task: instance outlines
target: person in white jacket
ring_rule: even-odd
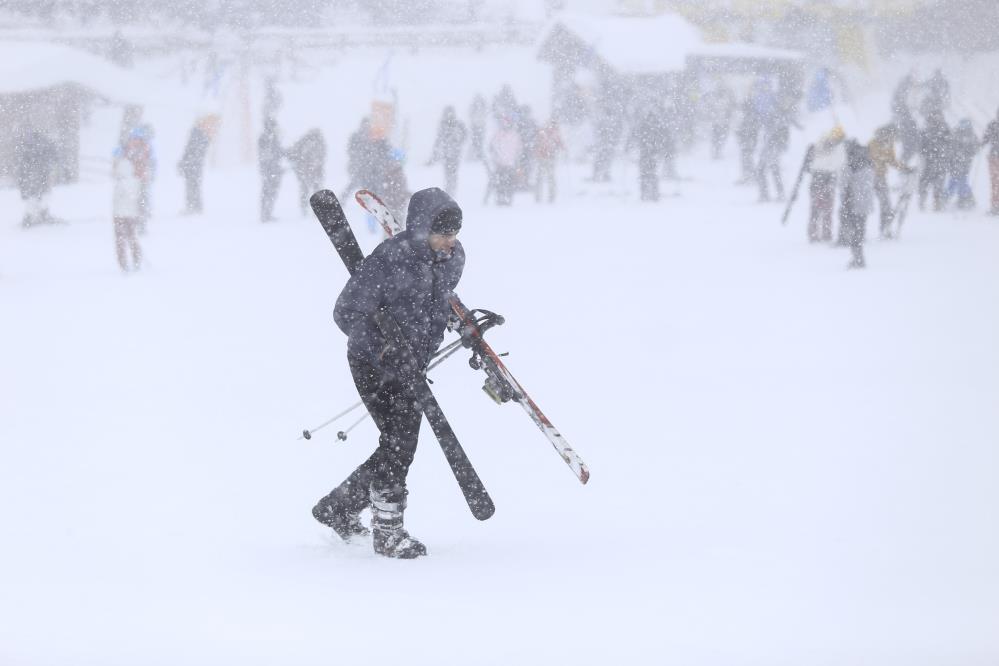
[[[142,255],[136,232],[142,213],[141,205],[142,191],[142,184],[136,172],[130,143],[123,149],[117,149],[114,154],[113,165],[113,213],[115,244],[118,262],[123,272],[135,271],[141,267]],[[129,251],[131,255],[131,266],[128,260]]]

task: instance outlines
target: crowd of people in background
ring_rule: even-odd
[[[901,80],[892,97],[890,121],[878,128],[865,144],[858,138],[848,138],[839,124],[809,148],[804,167],[811,175],[808,239],[812,242],[831,241],[837,184],[840,196],[840,231],[835,243],[852,249],[851,269],[865,267],[864,248],[867,218],[873,211],[876,200],[879,211],[879,238],[887,240],[897,236],[911,199],[916,196],[919,209],[937,212],[953,207],[959,210],[973,209],[976,204],[971,184],[971,171],[976,156],[983,146],[988,146],[992,195],[990,213],[999,216],[999,116],[989,124],[981,138],[977,137],[971,118],[961,118],[952,129],[948,124],[945,114],[950,104],[950,85],[939,69],[926,81],[918,84],[910,74]],[[902,175],[898,198],[893,202],[888,177],[890,169]]]
[[[920,210],[972,209],[976,204],[970,180],[977,153],[986,145],[991,185],[991,213],[999,216],[999,116],[978,136],[969,117],[949,127],[950,85],[939,69],[924,82],[907,75],[899,83],[891,99],[890,118],[867,140],[848,136],[838,122],[809,147],[800,174],[810,174],[807,240],[852,248],[851,268],[863,268],[867,217],[878,205],[880,238],[895,238],[910,200],[915,198]],[[734,139],[741,176],[735,183],[756,186],[760,203],[787,200],[782,162],[793,129],[802,129],[797,109],[803,97],[809,111],[831,107],[831,72],[820,68],[807,92],[774,74],[755,75],[741,101],[729,81],[718,75],[701,80],[696,98],[681,90],[662,96],[647,96],[622,104],[619,90],[609,89],[592,103],[593,132],[589,146],[593,183],[609,182],[615,161],[636,161],[638,168],[638,198],[643,201],[660,200],[662,180],[677,179],[677,158],[701,133],[711,159],[724,161],[730,137]],[[557,105],[550,118],[539,124],[530,106],[519,102],[507,84],[490,100],[476,93],[463,119],[454,105],[444,107],[425,166],[442,168],[443,190],[456,197],[463,163],[480,163],[488,176],[483,201],[509,207],[520,192],[550,204],[559,197],[557,167],[569,150]],[[139,241],[150,215],[150,186],[157,170],[152,128],[143,121],[140,107],[127,107],[112,161],[114,234],[117,260],[123,272],[137,271],[143,260]],[[260,221],[271,222],[286,164],[297,178],[300,213],[308,215],[310,194],[323,187],[328,145],[320,129],[312,128],[288,146],[283,142],[276,114],[281,98],[270,82],[256,149],[260,176]],[[347,142],[345,199],[361,188],[372,190],[398,215],[404,214],[410,194],[404,167],[406,154],[391,141],[391,124],[373,114],[362,118]],[[48,198],[60,158],[57,146],[42,133],[26,125],[18,131],[13,177],[24,201],[23,227],[59,222],[48,210]],[[207,154],[220,123],[218,115],[199,116],[191,128],[177,168],[185,184],[184,214],[200,214],[203,208],[202,185]]]

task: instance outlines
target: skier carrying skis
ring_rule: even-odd
[[[383,556],[410,559],[427,554],[425,546],[405,531],[402,518],[406,507],[406,479],[415,451],[423,412],[412,396],[414,383],[422,381],[427,365],[442,341],[451,308],[448,301],[461,276],[466,255],[456,237],[461,227],[462,211],[455,201],[439,187],[416,191],[409,203],[406,230],[382,242],[364,261],[339,296],[334,312],[336,324],[348,337],[347,358],[357,390],[380,431],[379,446],[365,462],[313,508],[313,516],[346,541],[370,533],[358,519],[363,509],[371,507],[374,552]],[[374,320],[379,310],[387,311],[400,326],[412,355],[407,355],[387,342]]]

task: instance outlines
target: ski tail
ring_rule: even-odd
[[[329,189],[316,192],[310,198],[310,204],[314,213],[318,219],[348,271],[352,275],[356,272],[365,258],[351,229],[337,196]]]

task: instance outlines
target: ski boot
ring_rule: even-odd
[[[372,512],[373,545],[375,553],[387,557],[403,559],[413,559],[427,554],[426,546],[411,536],[403,527],[403,516],[406,505],[407,490],[398,486],[387,489],[379,490],[372,486],[370,493]]]
[[[339,488],[319,500],[312,510],[312,514],[317,521],[329,527],[345,542],[350,543],[354,538],[370,536],[371,532],[360,522],[360,514],[367,504],[366,498],[359,498],[344,497]]]

